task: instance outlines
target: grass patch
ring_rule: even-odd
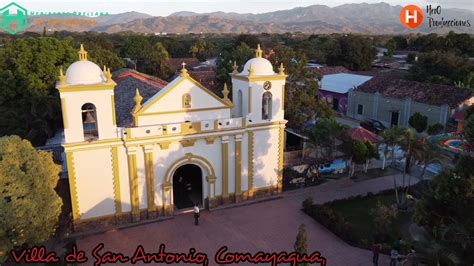
[[[375,195],[370,193],[365,196],[359,196],[346,199],[338,200],[321,205],[316,204],[312,204],[312,201],[307,199],[303,204],[303,210],[310,216],[348,243],[358,247],[370,249],[376,237],[383,244],[383,252],[387,253],[396,239],[400,236],[404,239],[406,235],[406,226],[410,223],[413,212],[406,212],[398,211],[397,217],[393,219],[387,230],[382,233],[377,233],[373,210],[376,208],[378,201],[386,206],[391,206],[396,202],[394,190],[383,192]]]
[[[366,239],[369,244],[374,242],[374,229],[375,227],[373,215],[371,211],[376,207],[378,201],[387,206],[390,206],[396,202],[394,193],[389,194],[383,194],[370,197],[361,198],[343,202],[336,202],[329,205],[336,213],[340,215],[348,222],[352,225],[356,238],[362,240]],[[393,243],[399,236],[403,235],[402,229],[405,223],[410,221],[413,213],[411,212],[403,212],[399,211],[397,216],[390,225],[390,230],[387,232],[389,237],[388,244]]]

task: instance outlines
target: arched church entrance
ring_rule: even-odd
[[[176,209],[183,209],[193,207],[196,203],[203,207],[203,182],[202,171],[200,167],[194,164],[185,164],[176,169],[173,175],[173,202]]]

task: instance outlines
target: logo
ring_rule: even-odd
[[[410,5],[403,7],[400,13],[400,20],[403,26],[410,29],[414,29],[420,26],[423,21],[423,12],[418,6],[414,5]]]
[[[0,9],[0,28],[7,32],[11,34],[15,34],[27,28],[28,26],[28,17],[27,10],[15,3],[13,2]]]

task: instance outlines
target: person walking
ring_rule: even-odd
[[[390,255],[390,266],[397,266],[398,258],[399,258],[399,254],[396,249],[392,248]]]
[[[373,255],[373,264],[374,266],[378,266],[379,254],[382,248],[382,245],[377,241],[375,241],[372,247]]]
[[[197,203],[196,205],[195,203],[194,208],[194,215],[195,225],[198,225],[199,223],[200,211]]]

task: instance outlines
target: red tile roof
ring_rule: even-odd
[[[165,87],[168,83],[156,77],[145,74],[129,69],[121,69],[113,72],[113,78],[117,85],[115,88],[114,93],[116,114],[117,126],[131,126],[133,119],[131,112],[135,104],[133,100],[137,87],[143,99],[142,104]]]
[[[168,61],[168,65],[175,71],[180,69],[182,68],[182,64],[183,62],[186,63],[186,67],[189,71],[189,69],[198,65],[199,65],[199,60],[196,58],[170,58]]]
[[[439,106],[446,104],[452,108],[456,107],[464,101],[472,96],[471,91],[451,86],[413,81],[403,79],[388,75],[378,75],[360,86],[355,90],[360,92],[372,93],[379,92],[382,96],[399,99],[411,98],[414,101]]]

